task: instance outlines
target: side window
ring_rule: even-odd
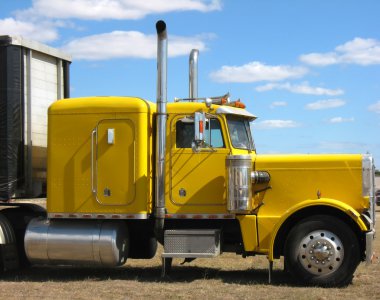
[[[207,145],[213,148],[224,148],[225,146],[223,139],[220,122],[216,119],[209,119],[207,123],[206,122],[205,140]]]
[[[192,143],[194,139],[194,122],[185,122],[181,120],[178,120],[176,124],[176,148],[192,148]]]
[[[213,118],[207,119],[204,132],[205,143],[202,148],[212,147],[213,148],[225,148],[225,144],[223,139],[221,127],[219,120]],[[192,144],[194,140],[194,122],[192,122],[187,118],[176,121],[176,148],[192,148]]]

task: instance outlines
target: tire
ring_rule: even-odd
[[[155,237],[148,237],[146,238],[140,239],[136,238],[132,238],[131,241],[129,257],[135,259],[150,259],[154,257],[156,253],[157,249],[157,241]]]
[[[12,226],[16,240],[15,244],[16,244],[19,262],[19,268],[25,268],[30,267],[30,263],[26,255],[24,247],[24,240],[26,228],[29,221],[34,217],[35,217],[41,214],[33,212],[22,208],[8,208],[1,211],[1,212],[9,221]]]
[[[19,267],[19,259],[17,247],[16,242],[16,238],[14,229],[11,223],[6,216],[0,213],[0,241],[1,239],[0,248],[0,271],[17,270]]]
[[[326,215],[317,215],[305,219],[296,224],[289,233],[285,243],[284,258],[287,269],[298,282],[309,285],[328,287],[336,287],[345,286],[351,283],[355,271],[360,261],[360,252],[358,239],[350,227],[338,218]]]

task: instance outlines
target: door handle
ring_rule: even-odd
[[[97,182],[96,184],[97,178],[97,153],[96,153],[98,141],[97,140],[97,128],[94,128],[91,135],[91,186],[92,192],[96,197],[97,193]],[[96,149],[95,148],[96,145]]]

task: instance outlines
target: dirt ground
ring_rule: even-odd
[[[379,259],[369,266],[362,263],[357,270],[352,284],[345,288],[338,289],[332,288],[316,288],[297,286],[282,270],[282,261],[275,262],[272,284],[268,284],[267,262],[265,257],[255,257],[245,258],[232,254],[226,254],[214,259],[199,259],[189,264],[180,265],[181,260],[173,260],[173,269],[169,277],[165,279],[160,278],[161,266],[160,251],[153,260],[128,260],[125,266],[117,269],[33,267],[19,272],[0,274],[0,299],[48,299],[138,299],[145,298],[164,299],[197,299],[201,298],[210,299],[314,299],[380,299],[380,290],[378,281],[380,277],[380,264]],[[380,254],[380,237],[375,240],[375,253]],[[380,206],[377,210],[377,232],[380,232]]]

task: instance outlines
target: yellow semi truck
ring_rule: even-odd
[[[372,260],[375,218],[374,201],[374,162],[369,154],[328,155],[258,155],[254,144],[250,124],[256,117],[245,109],[241,101],[230,101],[229,96],[199,98],[197,94],[197,51],[192,51],[190,58],[190,96],[167,104],[166,86],[167,42],[166,23],[160,21],[156,23],[158,39],[158,69],[157,104],[135,97],[92,97],[60,100],[51,105],[48,112],[48,151],[47,208],[45,213],[30,204],[17,204],[0,212],[0,226],[1,262],[3,269],[11,269],[23,262],[34,264],[119,266],[125,264],[128,258],[150,259],[156,254],[157,244],[162,244],[163,276],[169,271],[173,258],[195,259],[216,257],[224,252],[232,252],[243,256],[264,255],[268,257],[270,274],[274,260],[283,256],[286,269],[298,280],[306,284],[325,286],[341,286],[349,283],[359,263]]]

